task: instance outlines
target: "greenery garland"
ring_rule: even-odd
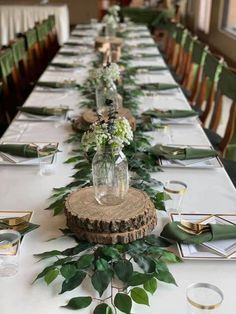
[[[176,283],[166,264],[168,262],[180,262],[179,258],[173,253],[166,249],[171,243],[165,239],[154,235],[150,235],[128,244],[103,245],[90,243],[78,240],[75,235],[68,229],[61,229],[62,236],[74,238],[77,245],[62,251],[55,250],[35,255],[41,259],[53,259],[50,264],[39,274],[35,280],[44,279],[47,285],[51,284],[57,277],[61,277],[62,283],[60,294],[73,290],[82,284],[86,278],[90,280],[92,286],[99,293],[99,298],[88,296],[80,296],[70,299],[64,307],[70,309],[77,310],[85,308],[96,302],[93,314],[116,314],[118,310],[127,314],[131,313],[133,303],[149,305],[149,297],[148,293],[153,294],[157,288],[157,280],[172,284]],[[154,188],[159,182],[151,178],[150,172],[161,171],[156,162],[156,158],[150,151],[150,137],[146,136],[145,131],[154,129],[159,126],[154,126],[151,120],[144,122],[137,117],[137,128],[134,132],[134,141],[124,149],[129,165],[129,169],[132,173],[131,186],[145,191],[149,196],[158,210],[164,210],[164,196],[162,192],[157,192]],[[63,211],[66,197],[74,190],[92,185],[91,168],[91,163],[94,152],[84,153],[81,147],[73,151],[75,155],[64,162],[73,164],[75,172],[72,176],[73,180],[66,187],[54,188],[53,201],[48,208],[55,216]],[[135,113],[138,108],[138,97],[143,93],[136,88],[127,90],[123,85],[118,88],[126,107]],[[81,92],[89,101],[82,104],[91,108],[95,105],[93,82],[87,80],[84,85],[80,87]],[[132,78],[133,72],[126,63],[126,71],[122,81],[130,85],[136,84]],[[79,130],[68,139],[69,143],[80,143],[83,132]],[[109,297],[103,297],[103,293],[110,287]],[[140,271],[134,270],[133,263],[137,265]]]

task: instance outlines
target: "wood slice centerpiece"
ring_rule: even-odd
[[[107,244],[126,243],[142,238],[151,232],[156,225],[157,221],[156,210],[154,205],[146,193],[140,190],[134,188],[130,188],[127,194],[126,198],[122,204],[111,206],[105,206],[101,205],[95,200],[93,187],[86,187],[72,193],[67,198],[65,206],[65,212],[67,219],[67,225],[76,235],[80,239],[95,243]]]
[[[92,124],[98,120],[98,117],[95,111],[94,111],[90,109],[85,111],[84,111],[80,117],[76,120],[73,123],[73,129],[76,130],[82,130],[87,131],[91,125]],[[135,130],[136,126],[136,120],[130,111],[130,110],[124,107],[120,107],[118,111],[118,116],[120,117],[124,117],[128,120],[130,125],[133,130]],[[107,113],[106,115],[105,113],[103,117],[106,121],[108,118]]]

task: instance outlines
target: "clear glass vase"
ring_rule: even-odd
[[[116,25],[113,23],[106,23],[105,30],[105,36],[108,38],[116,37],[117,25]]]
[[[100,114],[104,114],[108,109],[108,108],[106,105],[106,101],[107,99],[112,100],[115,107],[116,108],[118,108],[118,101],[116,85],[112,81],[108,83],[110,84],[105,84],[101,83],[96,89],[96,108],[98,113]]]
[[[116,153],[112,152],[110,148],[105,147],[103,148],[99,148],[94,156],[92,163],[92,169],[93,183],[95,194],[95,198],[99,204],[104,205],[116,205],[121,204],[124,200],[128,191],[129,187],[129,182],[128,163],[125,155],[120,151]]]

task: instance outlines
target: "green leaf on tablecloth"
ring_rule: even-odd
[[[117,276],[121,281],[126,282],[128,281],[131,276],[133,272],[133,266],[131,262],[127,260],[120,260],[114,264],[114,270]]]
[[[95,263],[95,268],[100,271],[106,271],[110,269],[110,265],[109,264],[106,260],[102,258],[98,258]]]
[[[45,274],[44,279],[47,284],[48,285],[56,279],[60,272],[58,269],[51,269]]]
[[[144,284],[146,281],[150,280],[153,276],[151,274],[147,274],[134,271],[130,278],[129,277],[128,283],[127,281],[128,286],[135,286]]]
[[[77,297],[70,299],[67,305],[61,307],[69,308],[67,309],[77,310],[85,308],[89,306],[92,302],[92,298],[89,296],[85,296],[87,297]]]
[[[82,283],[86,276],[86,273],[82,271],[78,270],[75,275],[69,279],[67,281],[67,279],[63,281],[62,288],[60,294],[62,294],[67,291],[70,291],[78,287]]]
[[[41,260],[53,257],[62,255],[61,251],[55,250],[51,250],[53,251],[49,251],[37,254],[35,254],[33,255],[40,258],[40,260]]]
[[[165,210],[165,193],[163,192],[157,192],[154,198],[152,198],[152,200],[154,204],[156,209],[161,210]]]
[[[137,287],[133,288],[132,287],[131,293],[131,297],[133,301],[139,304],[142,304],[150,306],[149,305],[149,300],[148,296],[146,292],[143,288]]]
[[[81,269],[85,269],[89,268],[92,264],[94,260],[94,255],[92,254],[86,254],[82,256],[81,256],[77,262],[77,268]]]
[[[111,308],[108,304],[103,303],[98,305],[97,305],[93,312],[93,314],[113,314],[113,312]]]
[[[155,274],[157,275],[155,275],[158,280],[168,283],[173,284],[177,286],[176,282],[174,278],[170,272],[168,271],[159,271],[159,272]]]
[[[78,254],[84,251],[93,246],[94,245],[90,243],[85,241],[80,241],[79,244],[74,247],[66,249],[67,250],[62,251],[62,255],[69,256],[77,255]]]
[[[146,291],[152,293],[150,294],[154,294],[157,288],[157,280],[155,278],[151,278],[151,279],[144,283],[143,286]]]
[[[115,295],[114,302],[114,303],[117,309],[122,312],[127,314],[131,314],[130,313],[132,306],[132,300],[129,295],[122,293],[118,293]]]
[[[161,256],[162,260],[164,260],[166,262],[170,262],[174,263],[178,262],[182,262],[182,260],[175,254],[169,251],[165,250],[163,250],[162,254],[162,258]]]
[[[62,276],[67,280],[68,280],[74,276],[76,274],[77,270],[76,266],[72,264],[73,265],[69,264],[65,264],[67,265],[63,265],[60,270]]]
[[[102,246],[104,247],[99,247],[96,251],[96,255],[101,257],[109,261],[111,260],[114,261],[119,259],[120,258],[120,254],[118,250],[115,248],[111,246]]]
[[[167,247],[173,244],[169,241],[161,237],[158,237],[154,235],[150,235],[145,237],[144,238],[145,242],[151,245],[152,245],[160,247]]]
[[[110,282],[111,282],[112,276],[112,272],[110,271],[100,271],[96,270],[92,276],[91,279],[92,284],[95,290],[99,292],[99,296],[101,297],[103,293],[107,288]]]
[[[150,257],[149,256],[145,256],[145,252],[143,255],[139,254],[130,253],[136,263],[138,264],[140,268],[144,270],[144,272],[148,274],[149,273],[154,273],[156,269],[156,265],[154,260]]]

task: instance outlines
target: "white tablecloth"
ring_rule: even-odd
[[[73,174],[72,166],[63,163],[70,155],[72,144],[64,143],[71,133],[70,123],[59,124],[54,122],[34,122],[20,121],[16,119],[11,125],[1,140],[15,141],[58,141],[61,152],[57,154],[55,175],[43,176],[39,175],[37,167],[22,167],[8,166],[0,167],[0,210],[34,210],[32,222],[42,225],[38,229],[24,237],[21,252],[20,269],[17,275],[11,278],[0,278],[0,314],[49,314],[66,314],[69,310],[58,307],[67,303],[71,297],[90,295],[92,290],[88,282],[72,291],[59,295],[62,280],[56,279],[48,288],[42,279],[32,285],[32,281],[41,270],[48,265],[47,261],[38,262],[32,255],[40,252],[57,249],[61,250],[74,245],[73,239],[63,238],[53,241],[46,241],[60,235],[59,228],[65,227],[65,219],[64,215],[53,217],[52,212],[43,210],[49,205],[52,188],[64,186],[72,180],[69,176]],[[133,304],[132,313],[141,314],[182,314],[187,313],[185,295],[186,287],[195,282],[209,282],[218,286],[223,290],[225,297],[222,307],[222,314],[233,314],[235,306],[235,276],[236,266],[235,261],[208,261],[194,260],[176,264],[170,264],[169,268],[176,280],[178,287],[159,282],[156,294],[150,298],[150,307]],[[163,182],[172,179],[184,181],[189,186],[182,206],[183,212],[212,213],[235,213],[236,199],[236,191],[224,169],[166,169],[162,172],[154,173],[153,177]],[[84,100],[78,91],[56,92],[34,91],[26,102],[25,106],[50,106],[67,105],[74,110],[73,115],[80,112],[80,103]],[[180,90],[171,95],[144,96],[140,99],[141,103],[140,112],[149,108],[170,109],[190,109],[189,105]],[[199,123],[191,125],[177,125],[171,126],[171,143],[182,144],[210,145]],[[158,226],[155,231],[158,235],[162,226],[168,219],[166,213],[158,213]],[[83,75],[78,74],[80,84],[85,79],[89,66],[83,70]],[[153,143],[157,143],[160,137],[157,132],[150,132],[153,137]],[[40,80],[47,80],[52,74],[48,69]],[[172,84],[173,79],[167,71],[166,79]],[[140,81],[147,80],[146,74],[138,76]],[[81,313],[86,314],[91,313],[91,309],[82,309]],[[61,81],[61,70],[57,80]]]
[[[45,19],[50,15],[55,15],[56,21],[56,26],[59,44],[62,45],[68,39],[69,35],[69,15],[68,8],[66,4],[50,5],[22,5],[24,4],[17,5],[14,4],[10,5],[0,5],[0,35],[1,45],[7,45],[9,41],[14,39],[16,34],[20,32],[24,32],[31,28],[33,28],[36,22],[39,22]]]

